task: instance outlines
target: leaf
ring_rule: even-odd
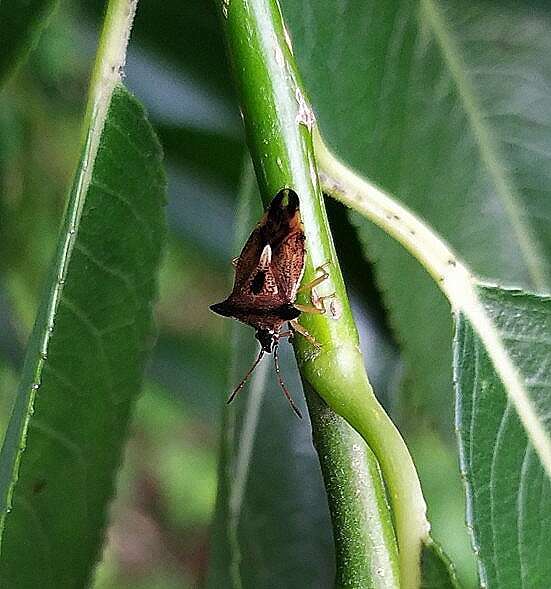
[[[452,564],[439,545],[431,539],[423,547],[421,558],[422,574],[421,589],[461,589]]]
[[[56,4],[55,0],[1,0],[0,5],[0,36],[2,40],[2,52],[0,52],[0,85],[13,72],[16,66],[32,49],[48,20],[48,15]]]
[[[278,387],[269,357],[265,362],[228,411],[224,428],[222,460],[219,471],[219,489],[211,544],[212,548],[208,587],[256,587],[260,589],[281,586],[292,588],[315,587],[330,589],[334,583],[334,554],[328,508],[317,457],[312,446],[310,427],[294,416]],[[238,338],[241,371],[232,371],[234,378],[228,382],[228,390],[220,391],[225,396],[251,364],[250,359],[256,348],[252,332],[245,327],[235,326],[245,336]],[[281,368],[294,399],[305,413],[300,384],[292,357],[286,352],[281,359]]]
[[[297,58],[326,141],[340,157],[427,219],[481,276],[528,288],[549,286],[551,245],[550,230],[549,131],[550,94],[545,91],[551,77],[547,58],[551,43],[551,9],[547,3],[529,2],[505,3],[422,0],[418,2],[352,0],[345,5],[329,2],[283,3]],[[444,414],[451,421],[449,405],[452,326],[447,306],[430,279],[400,247],[371,224],[353,215],[376,275],[408,365],[409,381],[408,394],[415,405],[423,403],[440,422]]]
[[[238,177],[244,153],[244,149],[241,138],[230,136],[204,129],[198,130],[191,128],[179,127],[157,124],[156,129],[166,152],[170,151],[179,161],[186,168],[203,172],[222,184],[233,189],[238,181]]]
[[[348,169],[331,155],[318,137],[316,147],[325,189],[375,222],[406,247],[423,265],[445,293],[455,314],[463,321],[468,323],[495,374],[495,381],[501,386],[514,414],[518,419],[544,470],[547,478],[551,477],[551,429],[548,422],[548,401],[530,390],[535,386],[537,391],[551,388],[551,379],[545,373],[550,355],[547,335],[551,324],[548,318],[549,298],[516,291],[508,292],[497,287],[478,284],[461,262],[441,239],[429,227],[396,201]],[[467,377],[467,388],[488,387],[488,380],[478,380],[476,362],[467,354],[467,361],[462,365],[460,346],[456,342],[454,346],[460,360],[456,367],[456,383],[462,384],[462,369],[473,369],[476,377]],[[489,455],[494,451],[489,439],[474,447],[474,451]],[[510,477],[503,480],[503,485],[512,485],[516,493],[515,479]],[[488,518],[488,511],[479,511],[472,516]],[[518,304],[511,296],[523,297],[523,305]],[[460,403],[455,413],[460,417],[464,411]],[[521,342],[521,346],[512,346],[515,341]],[[497,491],[506,494],[510,488]],[[537,356],[542,348],[543,352],[541,359]]]
[[[246,386],[224,413],[224,418],[217,504],[212,533],[208,587],[254,587],[260,589],[280,586],[289,588],[314,587],[329,589],[334,586],[334,553],[329,513],[318,460],[312,445],[310,429],[304,421],[297,419],[279,388],[270,358],[266,356]],[[252,364],[258,352],[252,328],[231,322],[232,362],[227,388],[218,392],[222,399],[226,398]],[[235,249],[236,254],[262,212],[254,178],[248,171],[248,184],[242,189]],[[281,370],[291,394],[305,416],[306,411],[299,377],[290,347],[281,344]]]
[[[2,536],[0,566],[0,584],[21,587],[82,587],[86,584],[101,547],[107,514],[107,505],[114,492],[114,478],[119,465],[131,407],[139,391],[145,359],[151,344],[151,305],[156,289],[156,275],[164,233],[163,209],[164,187],[160,147],[140,105],[120,84],[109,88],[100,76],[101,103],[96,105],[60,236],[57,256],[28,348],[21,384],[0,460],[0,481],[2,513]],[[28,567],[29,549],[36,566]]]
[[[423,486],[423,492],[428,504],[428,513],[431,524],[431,540],[436,539],[444,543],[446,556],[444,560],[445,566],[451,560],[455,572],[462,585],[471,588],[478,586],[475,560],[472,550],[470,538],[467,532],[465,522],[465,507],[464,488],[460,475],[456,453],[451,452],[447,441],[429,425],[418,428],[408,438],[408,445],[410,449]]]
[[[551,562],[547,556],[546,538],[551,534],[551,483],[505,390],[506,384],[498,376],[485,348],[469,320],[461,313],[457,322],[454,365],[457,396],[457,420],[462,470],[466,481],[468,505],[467,516],[476,549],[481,583],[489,588],[526,586],[543,589],[551,586]],[[548,439],[551,440],[551,423],[549,418],[551,371],[551,299],[515,291],[484,287],[479,289],[479,295],[487,312],[492,318],[509,355],[513,358]]]
[[[298,59],[316,110],[322,132],[337,154],[431,222],[478,274],[509,284],[549,289],[551,241],[549,228],[548,123],[549,95],[541,89],[548,85],[550,74],[545,57],[549,49],[550,10],[544,3],[435,2],[426,0],[417,3],[391,2],[348,2],[346,6],[311,3],[299,8],[290,3],[285,6]],[[395,330],[409,366],[409,381],[414,388],[413,406],[423,403],[438,422],[449,416],[451,324],[447,305],[423,270],[382,232],[355,216],[367,254],[375,263],[375,271]]]
[[[192,91],[194,85],[211,91],[209,108],[221,98],[233,97],[233,89],[226,59],[220,25],[214,4],[195,0],[183,4],[177,0],[166,0],[163,4],[163,10],[159,11],[157,5],[145,2],[140,5],[133,30],[133,43],[138,43],[147,51],[154,51],[160,55],[160,63],[155,64],[156,69],[170,63],[173,78],[183,74]],[[100,0],[89,0],[81,3],[84,10],[99,19],[104,11],[104,2]],[[196,102],[190,100],[190,106],[197,108],[205,107],[196,96]],[[182,52],[182,33],[184,29],[186,50]],[[171,89],[165,87],[163,96],[170,96]],[[179,101],[189,100],[189,96],[179,95]]]

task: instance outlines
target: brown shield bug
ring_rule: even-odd
[[[228,399],[229,404],[245,384],[265,353],[273,353],[275,367],[279,383],[292,408],[298,416],[303,417],[292,399],[280,373],[278,351],[279,338],[291,335],[291,331],[281,332],[283,325],[288,322],[294,331],[298,331],[316,346],[320,346],[297,321],[302,311],[321,313],[325,312],[324,306],[319,306],[319,302],[328,297],[312,297],[312,307],[295,304],[297,292],[301,290],[310,290],[328,277],[324,266],[320,268],[323,275],[299,289],[303,275],[306,255],[305,236],[300,215],[298,194],[290,188],[284,188],[277,193],[266,212],[251,234],[235,263],[235,278],[232,292],[225,300],[209,307],[221,316],[232,317],[254,328],[261,348],[257,358],[250,369]]]

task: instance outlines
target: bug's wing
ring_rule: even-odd
[[[283,189],[274,198],[267,212],[251,234],[244,247],[237,262],[234,286],[228,302],[233,307],[239,307],[243,309],[268,309],[292,302],[302,275],[304,263],[304,237],[298,207],[298,197],[291,189]],[[287,205],[282,203],[287,196]]]
[[[238,259],[235,271],[234,291],[238,291],[242,289],[245,284],[255,272],[258,266],[261,254],[264,246],[261,231],[258,225],[253,231],[243,248]]]
[[[278,249],[282,242],[288,238],[294,232],[302,229],[301,222],[298,197],[295,192],[290,189],[283,189],[274,197],[266,214],[259,225],[264,241],[269,243],[274,251]],[[283,204],[284,198],[287,198],[287,205]]]
[[[276,283],[285,303],[293,303],[296,297],[296,293],[301,281],[304,272],[305,258],[305,236],[300,226],[299,229],[287,236],[273,253],[272,262],[271,266]]]
[[[264,224],[264,218],[248,239],[240,255],[236,266],[234,286],[228,302],[233,308],[251,309],[255,308],[267,309],[282,304],[281,294],[271,267],[272,251],[262,231]]]
[[[265,269],[260,266],[257,267],[250,276],[237,287],[235,287],[230,296],[232,303],[244,308],[251,309],[269,309],[277,307],[288,302],[286,296],[286,291],[281,289],[273,268],[271,265]]]
[[[283,303],[293,303],[304,272],[305,254],[305,237],[299,209],[299,198],[292,189],[284,189],[274,198],[267,215],[266,221],[262,229],[269,235],[269,241],[272,247],[272,257],[271,266],[278,289]],[[285,196],[287,200],[287,205],[282,204]]]

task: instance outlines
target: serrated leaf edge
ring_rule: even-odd
[[[104,125],[114,91],[121,82],[129,37],[137,5],[137,0],[111,0],[108,6],[93,73],[84,125],[84,136],[82,154],[77,171],[76,184],[74,191],[74,205],[71,216],[64,224],[65,234],[61,236],[62,243],[58,252],[58,263],[54,285],[46,311],[47,323],[40,346],[39,358],[37,364],[24,419],[19,434],[19,447],[13,462],[12,474],[5,498],[5,509],[0,515],[0,551],[2,544],[3,533],[6,515],[10,511],[15,487],[17,483],[22,452],[25,448],[28,429],[34,406],[34,401],[41,384],[41,375],[48,352],[48,347],[54,327],[55,318],[63,290],[67,270],[76,239],[79,224],[91,179]]]

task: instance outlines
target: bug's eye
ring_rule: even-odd
[[[254,294],[259,294],[262,289],[264,285],[265,279],[265,272],[263,271],[259,271],[254,278],[251,284],[251,292]]]

